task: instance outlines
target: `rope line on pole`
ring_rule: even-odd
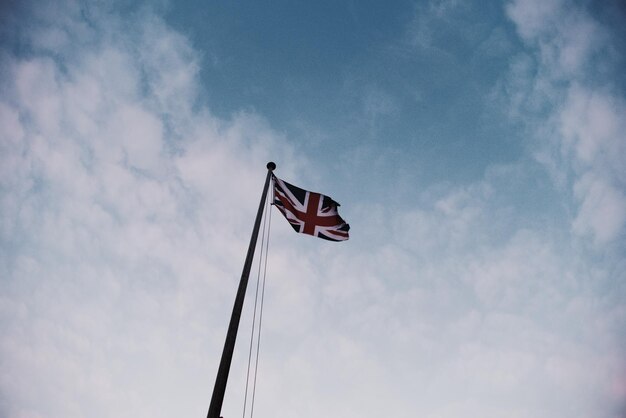
[[[259,312],[259,319],[258,330],[257,345],[253,384],[251,408],[250,418],[252,418],[254,409],[256,391],[258,371],[261,336],[262,322],[263,316],[264,298],[266,281],[267,271],[267,265],[269,249],[269,245],[271,226],[271,205],[268,201],[268,218],[269,218],[266,244],[265,251],[265,258],[263,275],[260,307]]]
[[[263,213],[263,228],[261,234],[261,247],[259,255],[259,264],[257,272],[256,288],[254,298],[254,304],[252,318],[252,329],[250,333],[250,343],[248,351],[248,364],[246,372],[246,382],[244,394],[242,418],[245,418],[248,399],[248,394],[250,391],[250,367],[252,363],[252,352],[254,344],[255,331],[257,328],[257,312],[259,312],[257,339],[252,390],[252,399],[250,413],[250,417],[252,417],[254,406],[254,399],[256,391],[256,379],[258,368],[261,331],[261,320],[263,313],[263,296],[265,292],[265,279],[267,272],[267,257],[269,242],[269,235],[272,216],[270,202],[266,201],[266,209]],[[263,266],[263,279],[260,310],[258,309],[259,291],[259,286],[261,282],[261,266]],[[268,211],[269,213],[269,225],[268,222]]]

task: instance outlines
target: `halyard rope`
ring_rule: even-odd
[[[254,376],[253,390],[252,394],[251,411],[250,417],[252,418],[254,409],[255,397],[256,392],[257,376],[259,360],[260,345],[261,337],[261,330],[263,314],[264,300],[265,286],[266,282],[267,264],[269,248],[269,242],[271,226],[271,217],[272,219],[271,205],[269,205],[268,210],[269,215],[268,228],[265,255],[263,277],[262,283],[261,300],[259,315],[258,333],[257,342],[257,346]]]
[[[250,413],[250,418],[253,416],[257,379],[259,356],[263,306],[266,278],[270,228],[271,226],[271,204],[267,198],[266,209],[264,213],[261,246],[259,257],[259,262],[253,311],[253,321],[250,340],[244,399],[242,417],[245,418],[249,385],[251,360],[256,323],[257,305],[259,294],[259,285],[261,281],[261,265],[264,265],[262,285],[261,300],[259,311],[259,315],[257,339],[254,373],[252,389],[252,397]],[[270,191],[272,197],[274,192]],[[267,225],[267,235],[266,232],[266,223]]]

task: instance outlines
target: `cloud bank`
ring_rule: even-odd
[[[491,167],[481,181],[465,186],[435,185],[417,192],[413,208],[365,197],[341,206],[355,233],[347,246],[329,246],[296,235],[277,217],[273,225],[257,415],[278,417],[363,416],[436,417],[622,417],[626,390],[623,331],[626,324],[623,243],[624,214],[623,121],[624,100],[605,86],[591,86],[583,74],[611,39],[589,15],[562,2],[515,2],[505,8],[530,52],[516,58],[502,88],[508,89],[512,116],[524,119],[537,138],[549,137],[545,144],[529,145],[539,164],[520,159],[518,164]],[[276,159],[282,176],[306,187],[317,162],[296,156],[297,141],[277,133],[261,115],[240,112],[225,120],[215,117],[198,96],[200,52],[148,7],[124,13],[112,8],[59,1],[47,7],[27,6],[13,31],[12,45],[3,47],[0,117],[1,256],[0,309],[0,414],[9,417],[132,417],[205,416],[266,161]],[[566,229],[551,220],[527,218],[514,199],[520,183],[533,183],[538,164],[552,171],[558,204],[573,202],[574,212]],[[240,413],[246,352],[241,333],[223,413],[226,417]],[[441,20],[453,2],[429,9]],[[384,104],[373,94],[371,108],[378,114]]]
[[[252,218],[249,196],[257,198],[260,178],[255,168],[263,167],[270,155],[288,161],[289,147],[260,117],[242,112],[228,121],[214,119],[208,110],[197,106],[198,56],[189,43],[149,10],[138,10],[125,18],[101,6],[59,2],[43,7],[33,4],[26,12],[33,24],[18,33],[25,52],[17,55],[4,50],[0,135],[2,166],[2,350],[1,415],[14,417],[85,416],[168,416],[201,414],[211,385],[213,360],[217,356],[231,296],[231,287],[249,231],[244,219]],[[174,390],[183,381],[193,382],[193,387]],[[210,331],[213,320],[217,326],[214,336]]]

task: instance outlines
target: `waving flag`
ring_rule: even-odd
[[[339,215],[337,209],[340,205],[329,197],[321,194],[304,190],[273,176],[274,182],[274,204],[281,212],[289,222],[293,228],[297,232],[311,235],[332,241],[341,241],[348,240],[349,236],[348,232],[350,227]]]

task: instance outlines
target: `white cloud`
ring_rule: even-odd
[[[202,414],[206,408],[213,370],[221,343],[223,327],[250,225],[240,222],[251,218],[249,196],[257,196],[268,155],[285,158],[289,148],[258,116],[238,115],[231,121],[216,121],[206,110],[192,111],[196,95],[198,63],[188,41],[150,13],[126,20],[95,7],[59,2],[49,16],[36,14],[40,20],[29,33],[34,52],[27,57],[10,56],[4,63],[3,99],[0,106],[2,157],[2,226],[3,272],[0,308],[2,315],[2,367],[0,415],[11,417],[36,416],[168,416]],[[181,381],[194,382],[195,387],[180,389]],[[93,19],[88,26],[85,15]]]
[[[542,65],[541,71],[546,71],[553,77],[577,78],[589,63],[589,59],[606,47],[608,38],[603,27],[596,22],[583,10],[573,2],[562,0],[539,1],[533,0],[517,0],[509,3],[506,8],[509,18],[515,23],[517,31],[523,40],[537,48],[537,57]]]
[[[534,417],[612,415],[619,398],[615,396],[613,386],[620,381],[622,362],[612,334],[602,323],[608,312],[595,308],[602,297],[586,290],[590,284],[611,280],[606,271],[597,271],[584,260],[575,261],[581,254],[546,231],[520,230],[502,240],[498,226],[507,212],[492,211],[490,200],[495,191],[486,185],[474,185],[465,190],[450,190],[432,203],[434,209],[425,207],[398,214],[389,208],[381,218],[395,226],[387,235],[378,235],[378,247],[360,255],[352,267],[339,262],[324,276],[335,278],[326,287],[327,306],[338,312],[327,319],[330,328],[331,318],[341,318],[359,344],[370,347],[368,351],[390,376],[376,387],[363,386],[360,397],[371,398],[379,391],[394,400],[388,412],[400,416],[457,416],[462,409],[464,416],[506,416]],[[625,319],[618,306],[610,308],[616,325]],[[380,349],[380,341],[392,350]],[[350,396],[345,402],[359,402]]]
[[[626,112],[626,104],[623,98],[617,97],[605,92],[583,87],[575,83],[568,91],[559,116],[559,125],[566,150],[572,152],[583,168],[590,168],[605,171],[608,176],[616,178],[622,181],[626,179],[626,171],[623,167],[622,159],[626,153],[626,137],[624,133],[626,126],[623,116]]]
[[[527,40],[532,40],[552,29],[552,25],[558,18],[564,2],[560,0],[538,1],[540,0],[520,0],[511,2],[507,5],[506,10],[509,16],[516,24],[521,37]]]
[[[596,244],[600,245],[614,240],[619,237],[626,221],[626,197],[622,190],[606,183],[606,179],[598,178],[591,173],[587,173],[575,182],[574,190],[575,194],[581,201],[581,205],[573,224],[574,232],[581,235],[590,235],[594,237]]]
[[[524,97],[513,101],[513,108],[525,118],[532,117],[536,120],[536,133],[546,140],[536,155],[554,172],[571,172],[574,194],[578,200],[579,208],[572,224],[573,231],[582,236],[591,236],[597,245],[607,244],[622,236],[624,225],[624,198],[623,189],[626,179],[623,161],[626,151],[623,116],[626,112],[623,98],[613,91],[612,80],[597,80],[597,69],[613,65],[614,60],[610,30],[604,27],[582,8],[569,2],[557,1],[543,2],[521,1],[510,2],[506,9],[522,37],[535,52],[536,72],[516,73],[513,77],[515,97]],[[535,114],[528,114],[529,107],[523,108],[529,99],[543,104]],[[526,96],[523,91],[532,91]]]
[[[282,175],[289,179],[314,175],[306,158],[294,156],[293,146],[259,115],[241,112],[224,121],[197,104],[198,59],[189,42],[148,11],[128,17],[77,3],[59,3],[39,14],[29,33],[33,51],[27,58],[8,54],[0,106],[0,152],[2,278],[0,282],[0,415],[10,417],[160,417],[205,414],[267,159],[276,158]],[[298,236],[274,214],[257,411],[260,416],[319,417],[331,411],[340,416],[475,416],[558,417],[615,416],[625,388],[618,330],[626,321],[626,312],[595,286],[611,283],[610,266],[594,265],[582,251],[549,231],[517,226],[510,218],[511,209],[498,200],[504,188],[487,175],[484,181],[465,187],[442,185],[420,192],[422,206],[400,209],[391,202],[348,208],[355,233],[348,245],[338,246]],[[621,204],[618,187],[606,182],[620,166],[598,172],[607,150],[619,149],[620,119],[591,103],[614,100],[601,95],[591,100],[583,90],[572,92],[571,107],[562,111],[563,136],[588,176],[578,177],[582,206],[576,228],[594,230],[599,240],[613,240],[617,217],[596,226],[598,207],[618,211]],[[246,323],[242,326],[224,408],[226,417],[240,412],[246,355]],[[591,124],[613,122],[598,139],[578,122],[579,106]],[[518,173],[502,169],[497,175],[514,177]]]

